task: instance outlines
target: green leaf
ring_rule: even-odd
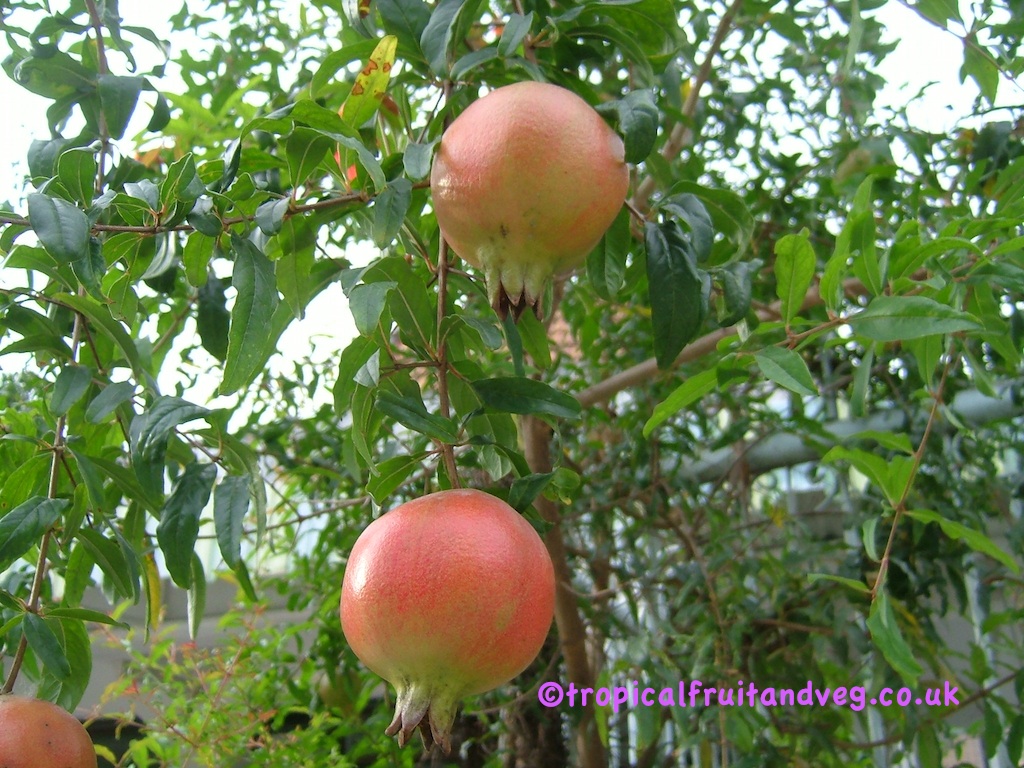
[[[999,66],[990,53],[979,43],[976,35],[972,34],[963,39],[964,50],[963,57],[963,62],[960,72],[960,82],[965,83],[968,78],[974,80],[982,96],[990,105],[994,105],[998,91],[1000,76]]]
[[[522,377],[504,377],[498,378],[479,379],[472,382],[472,387],[486,407],[501,412],[521,414],[538,414],[561,418],[574,419],[579,417],[581,410],[579,402],[570,395],[559,391],[540,381]]]
[[[57,176],[73,198],[85,206],[89,206],[92,202],[95,190],[97,171],[96,151],[92,148],[73,147],[61,153],[57,162]]]
[[[71,666],[57,637],[44,619],[34,613],[27,613],[24,620],[23,631],[30,647],[37,657],[54,677],[62,681],[69,679],[72,673]]]
[[[276,285],[273,263],[250,241],[232,234],[231,243],[235,261],[232,277],[232,283],[236,291],[235,303],[232,309],[224,374],[218,394],[229,395],[250,384],[264,368],[271,354],[275,351],[276,339],[268,330],[280,300]]]
[[[505,57],[513,56],[524,39],[530,31],[535,13],[531,11],[525,15],[517,13],[511,14],[506,22],[497,46],[498,55]]]
[[[123,629],[130,629],[130,625],[119,621],[104,613],[94,610],[83,608],[62,606],[50,609],[45,612],[45,617],[51,619],[72,619],[117,627]]]
[[[802,233],[785,235],[777,241],[775,247],[776,261],[774,270],[776,278],[776,292],[781,301],[783,322],[788,326],[800,311],[807,291],[815,274],[816,258],[806,228]]]
[[[660,114],[656,104],[653,91],[644,89],[630,92],[624,98],[599,105],[597,111],[603,114],[612,114],[618,123],[619,131],[623,138],[625,151],[625,162],[633,164],[640,163],[648,156],[655,146],[660,120]]]
[[[801,355],[795,351],[787,348],[769,346],[759,351],[754,354],[755,359],[762,372],[767,378],[799,395],[811,397],[818,394],[818,388],[812,378],[806,363]]]
[[[193,420],[207,417],[211,412],[206,408],[173,396],[160,396],[153,403],[151,407],[135,419],[133,426],[138,422],[137,436],[133,441],[133,455],[146,458],[162,456],[171,433],[180,425]]]
[[[370,283],[364,283],[354,286],[349,293],[349,306],[356,328],[362,336],[371,336],[376,331],[382,313],[386,304],[388,295],[398,284],[390,281],[382,281]]]
[[[973,550],[1000,562],[1016,574],[1020,574],[1020,564],[982,532],[974,530],[958,522],[943,517],[933,510],[912,510],[906,512],[907,516],[925,523],[937,523],[945,535],[952,539],[962,541]]]
[[[166,176],[160,185],[160,201],[163,208],[167,209],[175,203],[180,202],[191,204],[207,191],[199,175],[192,152],[175,161],[168,169]]]
[[[71,364],[64,367],[56,379],[51,396],[50,408],[54,415],[63,416],[78,402],[88,389],[92,381],[92,371],[84,366]]]
[[[298,186],[306,183],[314,174],[328,153],[334,149],[333,142],[319,131],[297,125],[286,140],[286,155],[288,162],[290,177],[293,185]]]
[[[118,543],[107,538],[98,530],[84,527],[77,532],[76,536],[97,566],[108,580],[118,598],[136,601],[139,595],[139,584],[128,561],[124,551]]]
[[[94,398],[90,402],[85,411],[85,417],[90,423],[97,424],[101,423],[115,411],[120,405],[131,400],[134,396],[136,387],[132,382],[124,381],[109,384]]]
[[[190,585],[187,590],[186,601],[186,609],[189,638],[194,641],[198,637],[199,627],[206,609],[207,581],[202,562],[198,555],[193,551],[190,562]]]
[[[203,348],[223,363],[227,357],[231,315],[226,306],[225,284],[219,278],[211,274],[197,292],[196,326]]]
[[[28,211],[32,227],[46,251],[59,263],[69,264],[77,277],[87,288],[97,287],[101,276],[92,257],[89,240],[90,228],[88,219],[84,211],[66,201],[39,193],[30,193],[27,197]]]
[[[630,223],[630,213],[624,205],[597,246],[589,255],[587,261],[587,274],[597,294],[605,300],[613,300],[623,287],[628,253],[631,244]]]
[[[894,670],[911,686],[915,685],[923,670],[903,637],[885,590],[878,592],[871,606],[867,625],[874,643]]]
[[[40,541],[44,533],[54,525],[71,503],[65,499],[47,499],[36,495],[8,512],[0,520],[0,574],[6,570]]]
[[[394,419],[405,426],[434,440],[449,444],[453,444],[459,441],[459,430],[451,419],[429,413],[420,399],[401,395],[389,390],[383,389],[377,393],[376,408],[382,413]]]
[[[398,37],[399,45],[404,57],[413,57],[425,61],[426,57],[421,46],[420,41],[431,18],[431,11],[429,6],[421,0],[377,0],[375,5],[381,16],[384,29]]]
[[[458,14],[466,0],[441,0],[432,11],[419,40],[420,46],[432,72],[439,77],[443,77],[448,73],[450,48],[452,43],[453,33]]]
[[[108,74],[102,74],[97,77],[98,93],[108,135],[116,140],[122,138],[137,104],[138,98],[146,80],[139,76],[123,76]]]
[[[133,339],[126,331],[123,325],[112,317],[108,308],[100,304],[90,297],[61,293],[53,295],[54,301],[84,315],[93,325],[93,330],[100,330],[121,349],[127,362],[131,368],[135,379],[141,381],[146,379],[146,371]],[[108,367],[118,359],[114,358],[107,361]]]
[[[702,284],[691,249],[678,222],[671,221],[661,224],[647,222],[645,229],[645,242],[647,254],[647,267],[655,354],[658,366],[664,369],[670,367],[684,347],[697,333],[704,319],[704,310],[702,304]]]
[[[371,476],[366,486],[366,491],[378,505],[383,505],[387,499],[413,472],[422,467],[427,454],[422,452],[407,456],[396,456],[379,463],[376,467],[376,473]]]
[[[36,694],[43,699],[53,701],[67,710],[72,711],[77,707],[85,692],[91,677],[92,669],[92,654],[90,638],[83,622],[74,618],[67,617],[60,619],[45,619],[47,625],[57,639],[62,656],[69,662],[70,674],[66,679],[61,680],[48,669]]]
[[[531,474],[515,479],[509,489],[508,498],[508,504],[521,513],[529,509],[534,501],[548,486],[555,476],[555,472],[547,472],[549,473]]]
[[[855,579],[848,579],[832,573],[807,573],[807,580],[813,584],[815,582],[835,582],[851,589],[857,592],[867,595],[871,593],[866,584]]]
[[[653,413],[643,427],[643,435],[648,438],[655,428],[677,413],[697,402],[706,395],[715,389],[717,384],[717,370],[713,368],[689,377],[666,398],[655,407]]]
[[[250,477],[242,475],[230,475],[222,479],[214,491],[213,519],[219,548],[226,565],[233,570],[242,564],[241,545],[244,529],[244,522],[250,507]]]
[[[406,146],[403,156],[403,166],[407,177],[414,182],[426,179],[430,174],[433,152],[437,139],[427,144],[411,142]]]
[[[691,194],[701,201],[711,218],[714,230],[725,236],[735,245],[731,257],[740,256],[748,249],[754,230],[754,219],[742,198],[730,190],[706,188],[693,182],[686,181],[673,185],[670,196],[685,193]]]
[[[719,313],[718,324],[724,328],[739,322],[749,313],[752,299],[754,279],[758,274],[762,264],[761,260],[756,259],[751,261],[740,261],[734,262],[719,270],[716,274],[721,283],[722,293],[724,304],[724,310]]]
[[[674,195],[663,202],[660,207],[664,211],[670,213],[685,224],[690,233],[690,241],[693,253],[699,263],[706,261],[711,252],[714,239],[714,230],[710,215],[701,200],[692,193]]]
[[[412,193],[412,183],[407,179],[400,177],[389,182],[385,188],[375,199],[373,205],[373,217],[372,234],[375,245],[380,249],[384,249],[392,243],[400,231],[411,203]]]
[[[952,333],[964,331],[981,330],[980,324],[969,314],[924,296],[897,296],[882,295],[874,297],[865,309],[849,318],[849,323],[855,332],[869,339],[884,342],[902,341],[931,335]]]
[[[187,589],[192,586],[192,560],[199,529],[201,513],[209,500],[217,473],[216,465],[195,462],[187,466],[175,485],[163,508],[156,531],[157,541],[172,579],[180,588]]]

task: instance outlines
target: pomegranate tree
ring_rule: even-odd
[[[402,504],[373,521],[358,538],[349,557],[343,581],[340,610],[343,632],[353,651],[366,666],[397,688],[396,716],[386,731],[404,745],[418,726],[428,749],[435,742],[446,752],[450,751],[450,730],[461,698],[491,690],[517,676],[536,658],[551,627],[555,592],[553,566],[541,538],[525,519],[501,499],[474,489],[440,491]]]
[[[97,768],[97,760],[92,741],[81,722],[61,707],[48,701],[13,695],[0,695],[0,768]]]
[[[511,311],[516,318],[527,306],[539,313],[539,299],[550,276],[577,268],[605,234],[624,203],[630,179],[622,140],[587,102],[568,89],[547,83],[523,82],[498,88],[472,103],[444,132],[431,170],[430,185],[439,228],[444,238],[461,258],[483,270],[491,303],[502,316]]]

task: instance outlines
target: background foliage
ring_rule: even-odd
[[[460,482],[506,496],[543,530],[561,582],[552,637],[534,666],[507,688],[466,702],[452,765],[935,765],[973,740],[999,765],[1020,765],[1022,749],[1019,412],[1024,264],[1024,167],[1021,108],[994,108],[999,93],[1020,101],[1024,7],[1015,0],[907,5],[963,43],[962,77],[980,90],[973,112],[948,136],[911,123],[907,110],[878,107],[879,65],[893,45],[876,12],[884,3],[654,0],[488,3],[481,0],[227,0],[185,4],[169,24],[195,44],[171,50],[151,28],[122,24],[116,0],[10,1],[0,6],[9,78],[47,101],[50,133],[25,148],[29,178],[1,216],[0,354],[12,362],[0,379],[0,657],[6,680],[74,708],[91,674],[91,646],[122,617],[81,604],[93,581],[116,603],[144,606],[137,633],[153,636],[124,687],[162,712],[121,765],[223,764],[227,755],[262,765],[410,765],[426,759],[383,738],[391,702],[345,646],[335,615],[346,551],[372,515],[414,495]],[[502,323],[488,306],[480,277],[440,245],[425,178],[443,125],[486,89],[533,77],[565,85],[589,100],[623,134],[633,171],[630,203],[581,272],[552,286],[545,318]],[[641,683],[775,686],[960,687],[960,706],[871,708],[541,708],[535,686],[550,678],[585,687]],[[196,554],[211,536],[239,595],[234,637],[214,653],[161,641],[162,575],[187,592],[191,625],[201,619],[212,564]],[[336,354],[284,347],[287,329],[309,314],[328,338],[347,325],[337,291],[344,291],[357,334]],[[273,594],[304,616],[291,627],[258,627],[250,621]],[[268,576],[277,553],[289,553],[285,575]]]

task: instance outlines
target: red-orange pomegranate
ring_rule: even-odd
[[[0,695],[0,768],[97,768],[97,758],[92,742],[85,728],[79,720],[57,705],[46,701],[14,695]]]
[[[444,132],[431,171],[431,192],[440,231],[457,255],[483,270],[492,306],[503,316],[511,310],[516,318],[527,306],[539,313],[538,303],[549,277],[579,267],[606,232],[623,205],[630,184],[622,140],[587,102],[571,91],[552,84],[529,81],[500,87],[474,102],[459,115]]]
[[[536,658],[549,631],[553,616],[555,588],[552,562],[540,537],[525,519],[502,500],[476,489],[440,491],[402,504],[373,521],[358,538],[349,557],[343,581],[340,610],[343,632],[353,651],[367,667],[394,685],[398,694],[395,718],[386,731],[404,745],[418,726],[426,747],[435,743],[450,752],[450,731],[461,698],[493,689],[517,676]]]

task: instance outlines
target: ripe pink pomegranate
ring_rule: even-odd
[[[493,689],[517,676],[536,658],[551,627],[555,592],[553,567],[543,541],[527,521],[504,501],[475,489],[440,491],[400,505],[372,522],[357,540],[350,555],[343,580],[340,609],[343,632],[354,652],[364,664],[397,688],[396,716],[386,731],[404,745],[418,726],[427,748],[436,742],[446,753],[450,751],[450,731],[461,698]]]
[[[594,109],[576,94],[560,86],[530,81],[500,87],[469,105],[444,132],[433,164],[430,181],[434,208],[442,235],[461,258],[483,270],[492,306],[504,317],[510,309],[516,319],[528,305],[539,315],[539,299],[550,276],[570,271],[582,263],[608,229],[624,203],[630,179],[622,141]]]

